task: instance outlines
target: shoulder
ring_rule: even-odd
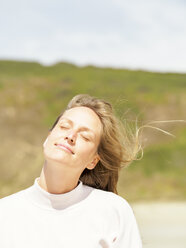
[[[114,229],[116,233],[120,233],[122,229],[124,231],[123,232],[136,225],[136,221],[134,213],[132,208],[128,201],[124,198],[123,197],[112,192],[105,191],[98,189],[93,189],[90,195],[89,199],[91,199],[86,203],[89,204],[88,209],[91,210],[92,215],[95,216],[99,217],[99,220],[104,219],[104,223],[107,223],[106,226],[110,227],[111,224],[113,231]]]
[[[117,205],[128,206],[129,204],[126,199],[125,199],[122,197],[121,196],[109,191],[105,191],[100,189],[95,189],[94,187],[93,193],[96,198],[102,201],[106,201],[111,202],[112,205]]]
[[[126,199],[119,195],[115,194],[115,193],[94,188],[92,191],[91,196],[94,201],[94,206],[98,205],[100,208],[101,206],[105,209],[112,211],[119,213],[119,215],[124,215],[133,214],[133,210],[132,208]],[[88,185],[87,187],[89,187]]]
[[[4,197],[0,199],[0,210],[7,209],[5,210],[9,209],[14,208],[14,209],[19,205],[21,200],[24,199],[24,196],[27,189],[26,189],[19,191],[10,195]]]

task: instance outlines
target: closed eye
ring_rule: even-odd
[[[81,135],[86,141],[90,141],[88,138],[82,135]]]
[[[70,127],[64,126],[59,126],[64,129],[68,129]]]

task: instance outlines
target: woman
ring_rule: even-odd
[[[121,133],[120,125],[112,110],[112,106],[106,101],[85,94],[81,94],[74,97],[69,103],[65,111],[59,116],[50,130],[48,136],[43,145],[45,161],[41,173],[32,186],[9,196],[3,198],[0,202],[0,247],[7,248],[38,247],[51,248],[112,248],[141,248],[142,244],[136,220],[133,211],[128,202],[117,194],[117,190],[118,174],[121,167],[125,166],[135,159],[140,147],[134,143],[134,147],[132,147],[124,132]],[[130,145],[130,147],[124,146],[126,144]],[[122,136],[126,138],[124,142]]]

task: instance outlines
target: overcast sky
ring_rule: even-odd
[[[48,65],[61,61],[65,61],[80,65],[92,65],[134,69],[141,69],[153,71],[163,71],[186,72],[186,0],[64,0],[0,0],[0,59],[7,59],[28,60],[37,61],[43,64]]]

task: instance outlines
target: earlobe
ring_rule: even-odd
[[[95,168],[94,167],[97,165],[93,163],[92,163],[88,165],[87,168],[87,169],[91,170]]]
[[[97,164],[98,163],[100,159],[99,160],[99,156],[98,156],[86,167],[90,170],[94,169]]]

